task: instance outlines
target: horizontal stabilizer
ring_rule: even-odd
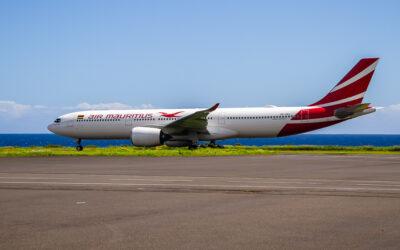
[[[374,108],[370,107],[370,103],[361,103],[363,104],[358,104],[346,107],[336,109],[334,112],[334,114],[336,117],[341,119],[348,118],[355,116],[363,115],[365,114],[374,112],[375,110]]]

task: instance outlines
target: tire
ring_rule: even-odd
[[[77,151],[82,151],[83,149],[84,148],[80,145],[76,146],[76,148]]]

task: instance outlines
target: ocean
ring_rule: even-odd
[[[389,146],[400,145],[400,135],[396,135],[362,134],[363,135],[355,134],[303,134],[294,136],[275,138],[240,139],[230,139],[217,142],[226,145],[233,145],[237,144],[246,145],[254,145],[258,146],[265,145],[327,145],[350,146],[361,146],[365,145],[376,146]],[[52,134],[0,134],[0,146],[18,146],[22,147],[35,146],[57,145],[66,146],[75,146],[74,140],[72,139]],[[131,145],[130,140],[83,140],[82,145],[95,145],[99,147],[104,147],[112,145]]]

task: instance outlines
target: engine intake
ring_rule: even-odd
[[[141,146],[148,147],[162,145],[168,139],[168,135],[166,135],[161,131],[162,130],[157,128],[143,127],[134,127],[131,132],[131,140],[133,145],[136,146]]]

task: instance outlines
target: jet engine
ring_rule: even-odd
[[[160,130],[162,129],[147,127],[134,127],[131,132],[131,140],[133,145],[136,146],[143,146],[148,147],[162,145],[167,140],[169,136],[165,134]]]

